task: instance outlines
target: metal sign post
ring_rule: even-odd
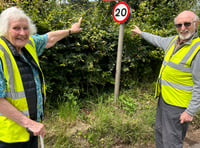
[[[131,15],[131,11],[127,3],[123,2],[120,2],[116,4],[113,10],[113,17],[116,22],[120,23],[119,35],[118,44],[117,61],[116,67],[115,82],[114,97],[114,101],[116,102],[119,95],[120,78],[121,68],[121,61],[122,55],[123,43],[124,33],[125,23],[129,23],[128,22],[130,19]]]
[[[125,24],[123,23],[120,24],[119,34],[118,45],[117,60],[116,70],[115,79],[115,83],[114,96],[114,100],[116,101],[119,95],[120,78],[121,68],[121,60],[122,56],[123,44],[124,32]]]

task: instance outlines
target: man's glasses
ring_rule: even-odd
[[[193,23],[189,22],[184,22],[184,24],[179,24],[175,24],[176,28],[181,28],[182,26],[183,25],[186,27],[192,26],[190,25]],[[193,22],[195,22],[194,20]]]

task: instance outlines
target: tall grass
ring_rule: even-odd
[[[155,113],[157,101],[153,97],[153,88],[152,84],[138,86],[129,90],[121,90],[119,98],[116,103],[113,99],[113,94],[103,94],[93,101],[90,98],[78,104],[69,101],[59,105],[60,107],[56,110],[51,111],[47,111],[45,120],[46,130],[47,131],[45,139],[45,143],[47,148],[72,148],[87,148],[89,147],[108,148],[116,146],[130,146],[134,147],[135,143],[144,144],[148,142],[152,142],[154,139],[154,135],[153,128],[154,130]]]

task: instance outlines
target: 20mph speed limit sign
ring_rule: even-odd
[[[124,2],[120,2],[116,4],[113,10],[113,16],[114,20],[118,23],[120,23],[119,36],[118,43],[117,58],[116,67],[115,82],[114,97],[115,102],[119,95],[120,78],[121,66],[121,60],[122,56],[123,42],[124,32],[125,24],[129,22],[131,17],[131,10],[128,5],[128,4]]]
[[[113,10],[113,16],[114,20],[118,23],[124,23],[126,20],[130,18],[130,13],[131,15],[130,11],[131,11],[127,3],[123,2],[120,2],[116,4]]]

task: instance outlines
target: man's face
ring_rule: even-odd
[[[19,50],[25,46],[29,39],[29,30],[28,21],[26,19],[22,19],[16,20],[17,19],[13,19],[9,20],[8,28],[8,32],[5,37],[6,37],[17,50]]]
[[[176,21],[175,25],[177,30],[179,34],[180,39],[185,40],[186,40],[192,37],[193,33],[195,32],[196,26],[196,22],[194,21],[194,17],[191,17],[191,15],[189,15],[182,13],[184,14],[179,14],[177,18],[176,17]]]

